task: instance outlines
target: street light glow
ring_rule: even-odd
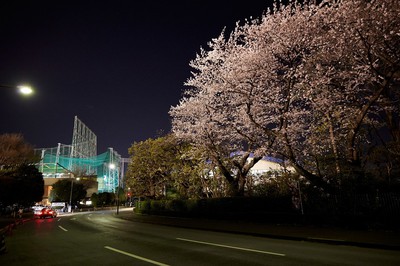
[[[16,88],[18,88],[20,93],[24,95],[29,95],[33,93],[33,91],[31,87],[29,86],[19,86]]]
[[[14,86],[0,84],[0,88],[17,89],[18,89],[19,93],[20,93],[24,95],[30,95],[34,93],[34,91],[31,87],[26,85]]]

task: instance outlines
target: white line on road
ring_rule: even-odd
[[[57,226],[64,231],[68,231],[68,230],[61,226]]]
[[[112,225],[105,225],[105,226],[117,229],[119,229],[119,227]]]
[[[180,238],[175,238],[178,240],[184,241],[201,244],[214,246],[226,248],[241,250],[245,251],[261,253],[266,254],[280,256],[286,256],[285,254],[272,252],[265,251],[252,249],[238,247],[226,245],[219,244],[207,242],[193,240]]]
[[[108,246],[104,246],[104,248],[105,248],[118,253],[131,257],[144,261],[150,263],[161,266],[168,266],[170,265],[162,263],[149,259],[136,255],[130,253],[117,249]]]

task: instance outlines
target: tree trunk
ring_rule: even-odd
[[[332,148],[334,154],[335,166],[336,170],[336,174],[338,177],[341,173],[341,171],[339,161],[339,156],[337,148],[336,139],[334,133],[334,129],[330,114],[328,112],[326,115],[328,119],[329,125],[329,130],[330,140]]]

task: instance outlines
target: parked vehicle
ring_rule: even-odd
[[[51,208],[52,208],[58,213],[63,213],[67,211],[67,207],[65,202],[52,202],[51,204]]]

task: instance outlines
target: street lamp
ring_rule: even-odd
[[[32,87],[25,85],[16,86],[2,85],[0,83],[0,87],[3,88],[16,89],[23,95],[29,95],[33,94],[34,91],[33,91]]]
[[[33,89],[29,86],[18,86],[19,92],[24,95],[29,95],[33,93]]]

